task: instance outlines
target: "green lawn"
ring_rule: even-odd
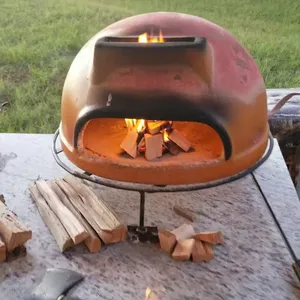
[[[60,98],[63,84],[68,68],[77,52],[90,37],[107,25],[125,17],[144,12],[159,11],[175,11],[193,14],[206,18],[228,29],[250,50],[260,67],[268,88],[300,86],[300,0],[140,0],[4,0],[0,0],[0,103],[9,101],[11,106],[6,106],[0,114],[0,132],[30,132],[53,133],[58,126],[60,119]]]

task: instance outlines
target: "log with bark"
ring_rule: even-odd
[[[6,246],[8,252],[24,244],[32,238],[32,231],[20,221],[16,214],[9,210],[7,206],[0,200],[0,235],[2,239]]]
[[[0,198],[0,262],[10,262],[18,258],[26,255],[26,250],[25,243],[31,239],[32,239],[32,232],[19,218],[7,205],[3,195],[1,193]]]

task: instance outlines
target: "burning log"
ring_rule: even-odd
[[[145,153],[145,158],[148,160],[153,160],[162,156],[166,151],[176,156],[182,150],[186,152],[190,149],[191,145],[184,136],[183,136],[176,130],[172,128],[174,122],[166,121],[146,121],[142,119],[138,120],[134,119],[125,119],[128,132],[120,146],[123,150],[133,158],[137,157],[138,153]]]
[[[129,131],[120,146],[124,151],[132,157],[135,158],[137,155],[137,148],[138,132],[132,130],[130,131]]]
[[[190,142],[175,129],[174,128],[171,132],[170,134],[169,132],[168,138],[176,144],[182,149],[186,152],[191,148],[191,146]]]
[[[162,147],[163,141],[162,134],[151,135],[149,134],[145,134],[145,148],[146,146],[145,154],[145,158],[148,160],[152,160],[158,158],[162,156]]]

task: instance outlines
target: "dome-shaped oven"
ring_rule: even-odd
[[[63,150],[68,159],[81,169],[98,176],[121,181],[161,185],[201,183],[219,179],[234,175],[255,165],[263,155],[268,143],[267,100],[264,81],[257,65],[246,49],[230,34],[224,29],[200,17],[177,13],[149,13],[128,18],[115,23],[102,30],[88,41],[76,56],[68,72],[63,89],[61,108],[60,138]]]

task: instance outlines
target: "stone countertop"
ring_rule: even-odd
[[[227,299],[264,299],[292,300],[300,298],[299,283],[291,267],[292,260],[264,202],[262,197],[250,175],[230,184],[195,192],[159,194],[146,194],[145,225],[157,225],[172,228],[188,221],[176,215],[172,210],[172,205],[176,203],[189,206],[201,214],[199,220],[193,224],[196,230],[220,230],[224,233],[225,245],[215,247],[215,259],[209,263],[176,262],[153,245],[124,242],[103,247],[101,252],[92,255],[82,244],[61,255],[53,238],[46,227],[28,193],[28,185],[39,177],[46,179],[64,176],[65,172],[55,162],[51,153],[52,135],[8,134],[0,134],[0,193],[4,194],[8,205],[33,231],[33,239],[27,243],[27,256],[12,262],[0,264],[0,298],[8,300],[20,300],[38,284],[46,269],[52,267],[64,267],[80,271],[86,276],[85,280],[68,294],[87,300],[101,299],[132,300],[139,299],[144,300],[145,291],[147,287],[160,292],[162,296],[161,300],[206,299],[214,300]],[[276,142],[272,157],[255,172],[256,176],[273,207],[296,252],[300,257],[300,203]],[[122,191],[99,186],[98,192],[126,223],[137,223],[139,214],[139,196],[137,192]]]

